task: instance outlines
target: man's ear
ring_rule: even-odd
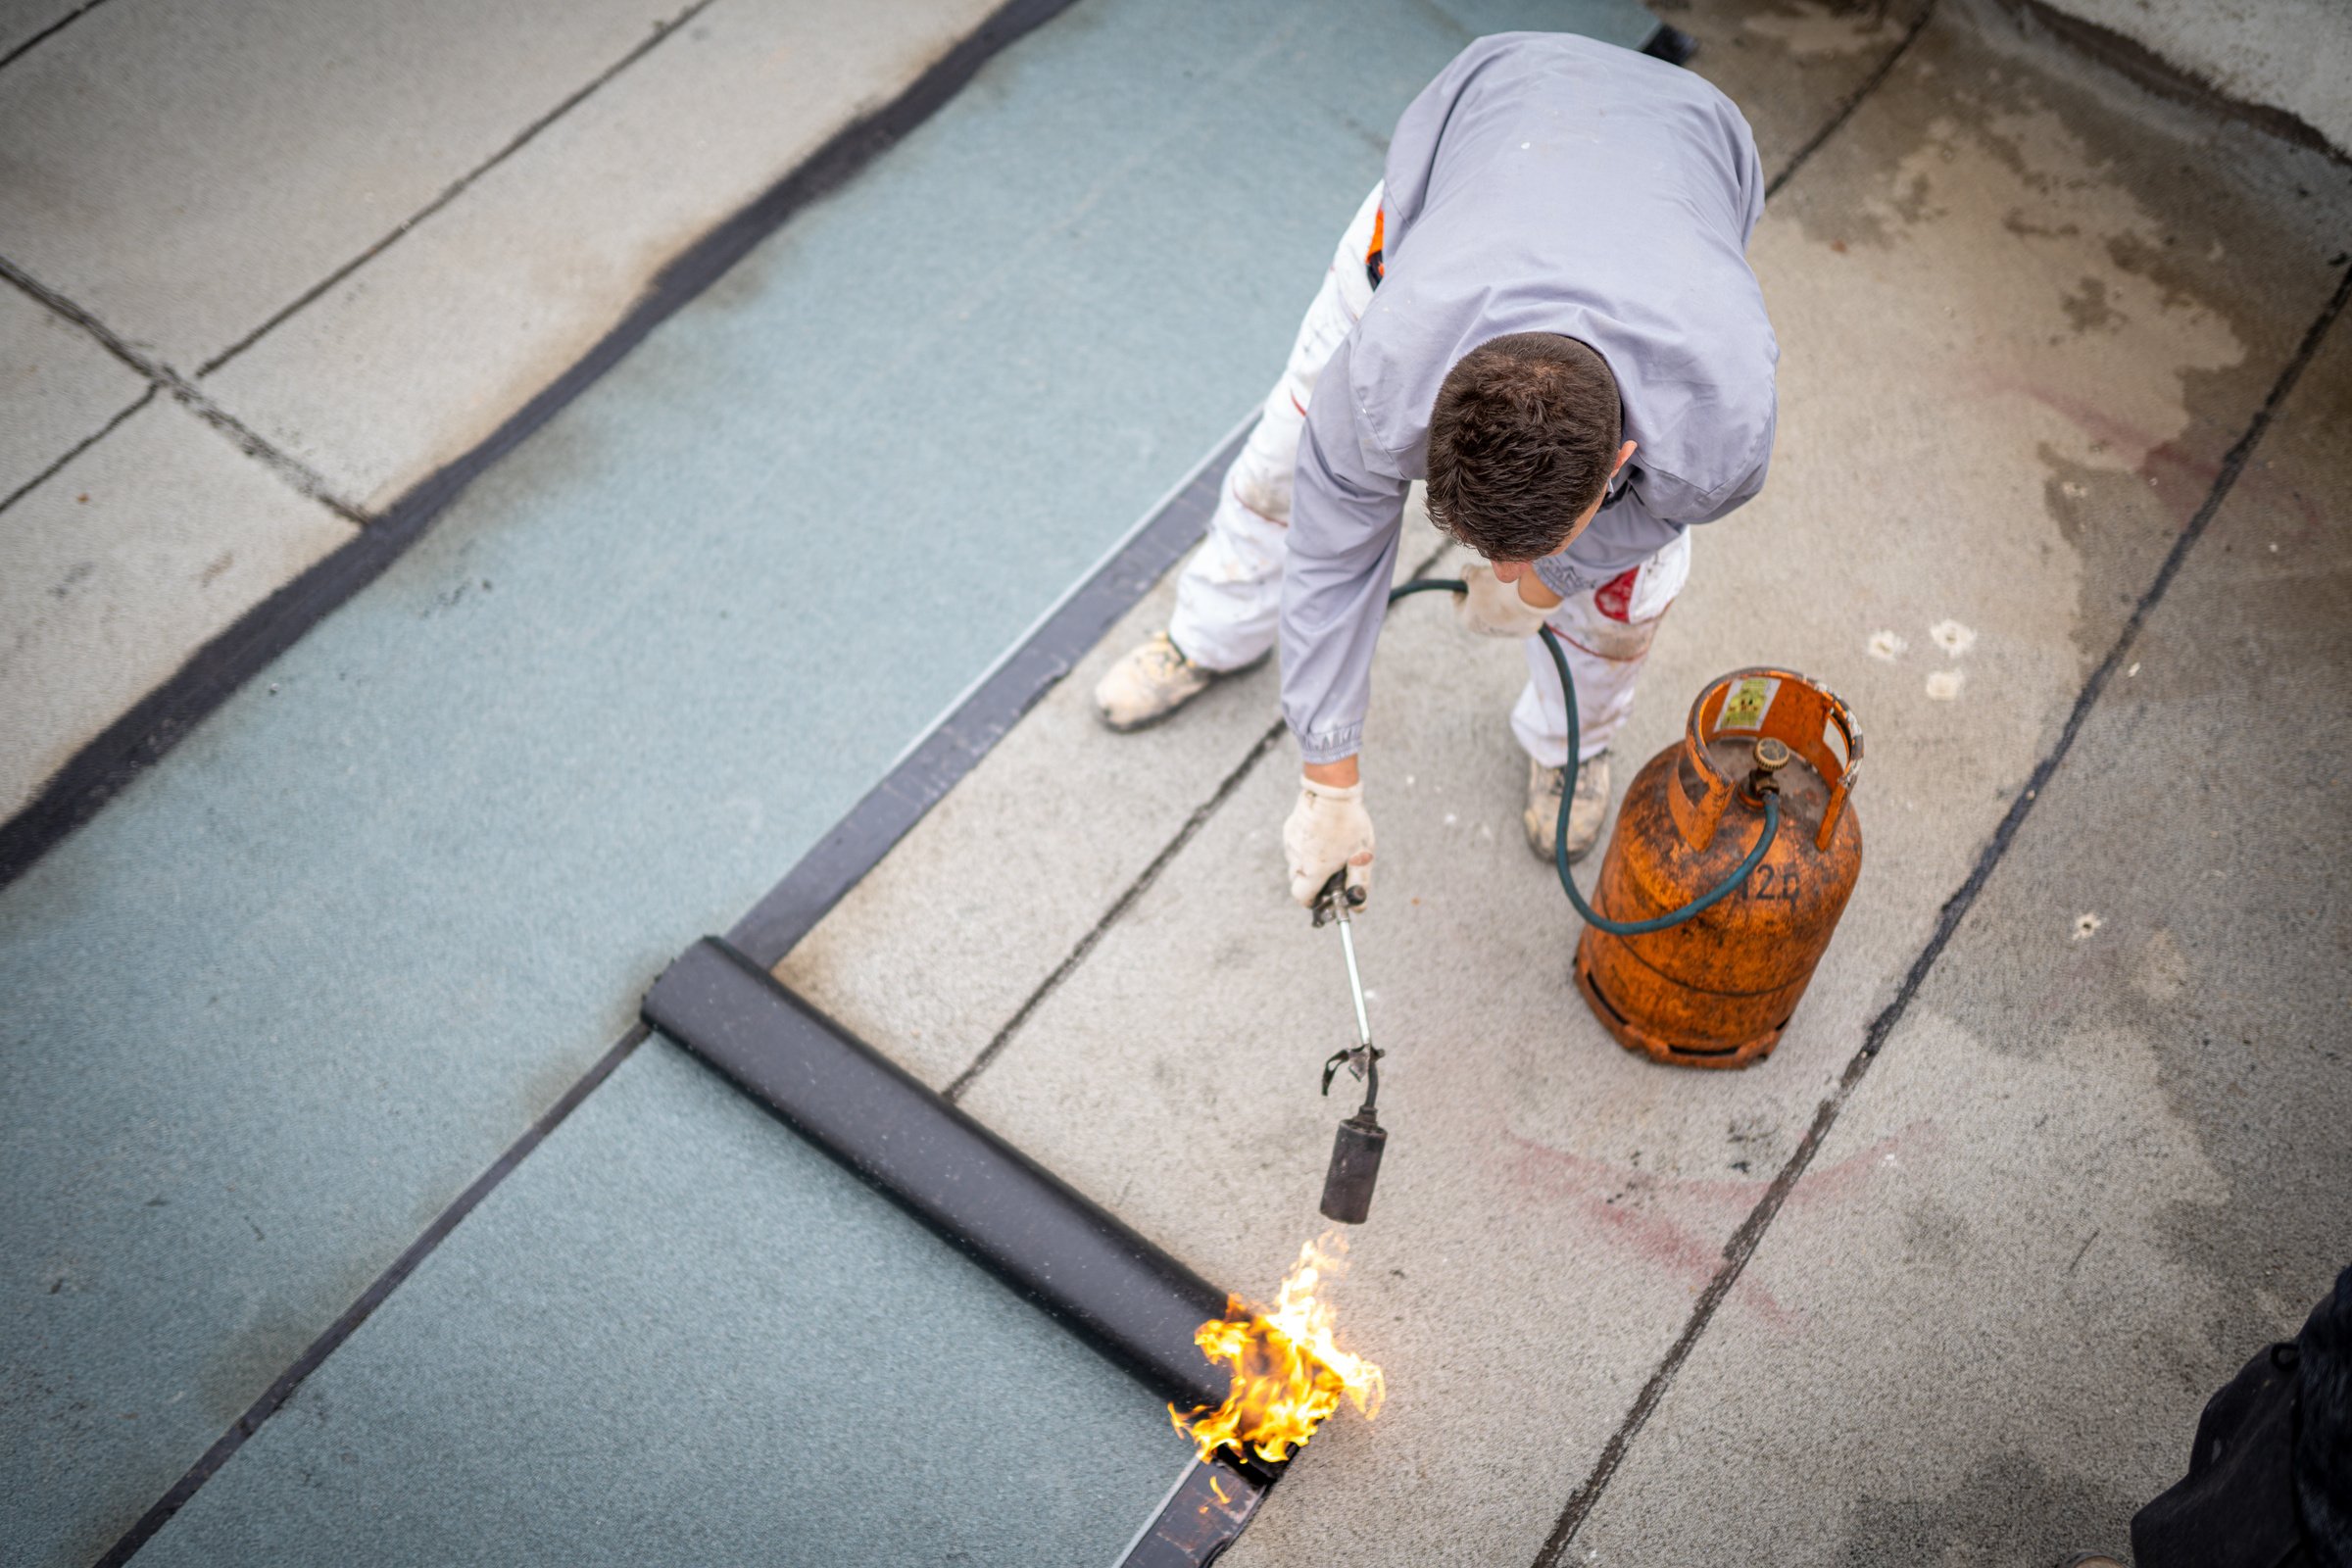
[[[1638,449],[1638,444],[1630,439],[1622,443],[1618,453],[1615,466],[1612,470],[1612,477],[1618,472],[1622,470]]]

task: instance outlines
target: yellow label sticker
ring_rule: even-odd
[[[1737,682],[1726,697],[1717,724],[1719,730],[1759,730],[1777,695],[1781,681],[1775,677],[1749,676]]]

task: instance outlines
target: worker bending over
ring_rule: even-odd
[[[1763,180],[1749,126],[1724,94],[1681,68],[1574,35],[1518,32],[1475,41],[1408,107],[1394,132],[1385,172],[1348,229],[1260,418],[1228,472],[1207,538],[1182,571],[1171,625],[1113,665],[1095,694],[1104,721],[1123,731],[1162,719],[1222,675],[1253,666],[1281,641],[1283,710],[1303,757],[1302,790],[1283,831],[1291,894],[1304,904],[1344,862],[1350,886],[1368,887],[1375,838],[1358,772],[1360,736],[1409,482],[1425,478],[1431,520],[1479,555],[1455,607],[1473,631],[1523,640],[1531,676],[1510,716],[1531,762],[1525,822],[1531,848],[1550,859],[1567,755],[1564,699],[1537,629],[1546,621],[1559,636],[1578,690],[1582,765],[1568,821],[1570,858],[1591,848],[1608,805],[1607,754],[1661,618],[1688,577],[1690,526],[1718,518],[1759,493],[1774,440],[1776,342],[1744,248],[1763,208]]]

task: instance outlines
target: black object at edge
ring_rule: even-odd
[[[1229,1297],[783,987],[764,968],[718,938],[706,938],[680,956],[646,994],[644,1020],[708,1062],[812,1143],[1064,1325],[1165,1400],[1188,1407],[1222,1403],[1228,1380],[1194,1343],[1200,1323],[1225,1314]]]
[[[1662,22],[1641,49],[1641,53],[1676,66],[1687,66],[1698,51],[1698,43],[1694,36]]]

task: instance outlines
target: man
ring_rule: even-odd
[[[1095,694],[1104,721],[1124,731],[1163,718],[1221,675],[1252,666],[1281,640],[1283,710],[1302,752],[1301,792],[1283,832],[1292,896],[1305,904],[1341,864],[1367,891],[1375,843],[1356,758],[1409,481],[1426,477],[1432,520],[1486,559],[1466,568],[1456,611],[1474,631],[1524,640],[1531,675],[1510,719],[1531,760],[1525,823],[1531,848],[1550,859],[1566,757],[1564,700],[1537,628],[1546,620],[1560,636],[1578,687],[1583,764],[1568,824],[1571,858],[1591,848],[1608,803],[1608,752],[1657,626],[1688,573],[1688,527],[1726,514],[1761,490],[1774,435],[1776,344],[1744,248],[1763,208],[1763,179],[1748,125],[1724,95],[1682,69],[1573,35],[1514,33],[1475,41],[1410,105],[1395,129],[1384,178],[1351,222],[1260,420],[1230,469],[1207,539],[1183,571],[1170,627],[1113,666]]]

